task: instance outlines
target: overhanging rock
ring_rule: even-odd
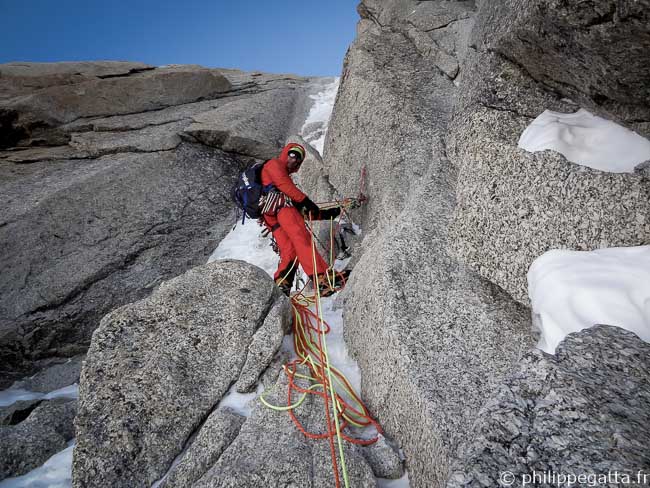
[[[614,0],[601,0],[586,2],[573,2],[538,0],[498,0],[480,3],[473,40],[479,50],[495,52],[521,67],[528,76],[561,95],[571,99],[593,112],[618,121],[646,136],[650,136],[650,31],[650,2],[646,0],[630,2],[618,2]]]
[[[199,114],[193,117],[194,123],[185,128],[184,133],[209,146],[220,148],[226,151],[246,155],[265,160],[277,156],[287,136],[288,121],[292,120],[298,96],[294,89],[286,89],[263,92],[248,98],[235,101],[217,109]]]
[[[18,113],[17,119],[12,122],[12,130],[17,131],[21,130],[34,137],[41,133],[47,135],[42,126],[55,127],[63,123],[67,123],[82,117],[103,116],[111,114],[125,114],[155,110],[170,106],[216,97],[220,93],[227,92],[232,87],[225,77],[211,70],[205,69],[189,69],[181,68],[160,68],[133,74],[123,77],[99,78],[84,80],[74,84],[58,85],[42,88],[34,93],[0,102],[0,111]]]

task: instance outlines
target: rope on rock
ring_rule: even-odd
[[[370,445],[377,441],[382,429],[372,416],[343,373],[332,365],[328,354],[326,336],[331,327],[323,320],[320,293],[317,277],[312,278],[314,293],[305,292],[306,284],[290,297],[293,317],[292,326],[294,351],[298,358],[282,366],[288,380],[287,406],[272,405],[261,394],[260,399],[265,406],[277,411],[286,411],[298,429],[307,437],[315,440],[328,438],[336,484],[336,488],[340,487],[339,472],[334,437],[337,439],[338,454],[345,487],[349,488],[349,483],[343,448],[343,440],[359,445]],[[302,404],[309,395],[316,395],[324,400],[326,427],[325,432],[312,432],[306,429],[293,411]],[[319,204],[322,209],[341,207],[342,215],[347,216],[347,210],[360,206],[367,199],[362,191],[365,179],[365,166],[362,171],[361,187],[358,198],[351,198]],[[340,227],[340,221],[334,227],[334,220],[330,219],[329,253],[331,274],[327,273],[328,284],[334,289],[336,281],[334,266],[334,236]],[[360,428],[374,427],[379,434],[371,439],[359,439],[347,434],[345,430],[351,426]],[[316,248],[316,237],[312,231],[312,254],[315,270]],[[306,389],[296,383],[299,378],[314,383]],[[309,369],[309,375],[299,373],[298,368],[304,365]],[[345,287],[344,277],[338,289]],[[293,401],[297,394],[299,400]]]

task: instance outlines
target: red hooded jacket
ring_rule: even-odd
[[[287,166],[288,162],[288,152],[294,147],[302,148],[302,153],[306,154],[305,150],[301,145],[294,143],[289,143],[283,149],[278,157],[270,160],[264,165],[261,173],[262,183],[264,186],[272,184],[280,191],[290,198],[292,201],[301,202],[306,198],[306,195],[298,189],[292,180]],[[295,173],[299,168],[291,172]]]
[[[280,259],[274,278],[277,280],[287,275],[287,270],[295,266],[296,258],[307,275],[322,274],[327,270],[328,266],[319,253],[313,251],[312,236],[305,226],[304,217],[294,206],[286,206],[276,213],[268,213],[263,215],[263,219],[266,225],[272,232],[279,249]],[[288,167],[288,152],[295,147],[302,149],[302,153],[306,154],[302,145],[291,143],[285,146],[278,158],[272,159],[265,163],[261,173],[262,185],[272,184],[281,192],[295,202],[303,202],[307,196],[298,189],[292,181]]]

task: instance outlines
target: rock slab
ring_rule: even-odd
[[[192,270],[163,284],[148,298],[120,308],[106,316],[95,333],[81,375],[79,412],[75,422],[77,438],[73,466],[73,486],[77,488],[105,485],[120,487],[149,486],[164,475],[191,435],[209,415],[232,384],[237,380],[246,360],[249,344],[275,302],[286,301],[268,275],[258,268],[240,261],[218,261]],[[280,341],[266,346],[274,350],[280,347]],[[267,365],[262,363],[259,375]]]
[[[461,66],[463,54],[461,29],[453,29],[473,15],[473,2],[445,2],[363,1],[359,8],[362,18],[358,26],[358,36],[347,55],[336,104],[326,139],[325,162],[330,182],[342,196],[356,196],[365,170],[364,190],[369,201],[351,217],[361,226],[363,241],[353,249],[357,261],[345,291],[345,339],[362,372],[362,395],[373,415],[404,452],[411,487],[444,487],[451,463],[462,445],[469,439],[477,413],[502,378],[534,342],[529,311],[453,257],[448,251],[451,239],[448,230],[453,217],[457,173],[446,152],[444,137],[460,87],[429,56],[419,52],[408,32],[416,23],[422,32],[439,27],[447,33],[438,37],[449,50]],[[422,15],[421,23],[414,21],[418,12]]]

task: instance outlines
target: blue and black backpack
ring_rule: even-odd
[[[243,211],[242,220],[242,224],[247,216],[252,219],[258,219],[262,216],[261,198],[269,192],[274,186],[270,185],[263,186],[261,182],[261,173],[266,161],[253,164],[241,173],[238,178],[231,191],[231,198],[238,208]]]

